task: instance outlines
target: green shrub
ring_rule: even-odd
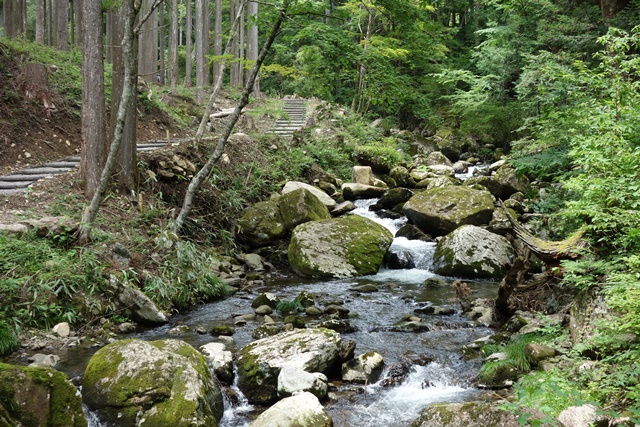
[[[288,315],[302,310],[303,308],[300,302],[294,300],[292,301],[281,301],[276,305],[276,310],[283,315]]]
[[[16,334],[13,328],[4,321],[0,319],[0,356],[4,356],[10,354],[18,348],[18,342]]]

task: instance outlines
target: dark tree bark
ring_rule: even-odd
[[[191,53],[192,47],[192,25],[191,0],[186,0],[186,18],[185,22],[186,42],[185,47],[186,47],[185,70],[185,81],[184,83],[185,87],[192,87],[192,68]]]
[[[215,85],[221,72],[221,59],[218,58],[222,55],[222,0],[215,0],[215,8],[214,31],[214,55],[216,58],[213,63],[213,79]]]
[[[247,38],[247,52],[246,57],[250,64],[256,60],[258,55],[258,3],[255,1],[248,1],[247,8],[248,21]],[[256,98],[260,98],[261,94],[260,92],[259,77],[257,77],[254,84],[253,94]],[[247,69],[247,79],[250,74],[250,69]]]
[[[196,86],[198,89],[198,102],[202,102],[202,89],[205,84],[204,72],[205,65],[205,61],[204,59],[206,50],[205,43],[205,25],[206,17],[204,16],[205,10],[204,6],[205,0],[195,0],[195,56],[196,78]]]
[[[178,0],[172,0],[170,4],[170,26],[169,49],[169,66],[170,84],[173,89],[179,84],[179,67],[178,56],[179,40],[178,5]]]
[[[249,96],[252,90],[254,81],[257,76],[264,59],[277,35],[284,19],[289,5],[289,0],[284,0],[282,7],[268,37],[263,46],[250,75],[244,87],[242,95],[232,114],[228,120],[227,125],[223,133],[220,137],[213,153],[207,162],[191,181],[184,199],[182,207],[174,226],[176,232],[182,228],[191,209],[194,195],[198,190],[211,171],[214,165],[222,155],[227,141],[235,125],[239,119],[243,109],[249,103]]]
[[[138,59],[139,63],[139,74],[147,83],[153,83],[157,81],[158,63],[158,27],[157,29],[158,16],[157,11],[154,11],[146,22],[142,25],[139,38],[140,42]],[[144,5],[141,9],[144,13],[152,7],[154,0],[143,0]]]
[[[57,18],[57,48],[61,50],[69,50],[68,35],[68,30],[69,26],[68,22],[69,18],[69,0],[57,0],[56,16]]]
[[[83,9],[83,2],[86,0],[74,0],[74,4],[75,22],[76,26],[75,33],[74,44],[77,46],[83,46],[83,36],[84,32],[82,23]]]
[[[95,195],[100,179],[100,172],[104,166],[106,154],[105,139],[105,106],[104,83],[103,46],[102,38],[103,32],[101,2],[86,1],[84,5],[85,34],[86,42],[83,50],[82,85],[82,132],[81,167],[80,172],[84,183],[85,195],[89,200]]]
[[[601,9],[602,17],[605,19],[613,19],[629,2],[629,0],[600,0]]]
[[[165,53],[166,46],[165,45],[165,27],[164,8],[158,8],[158,30],[157,34],[159,45],[159,56],[160,60],[159,73],[160,77],[159,80],[159,84],[163,86],[165,85],[166,68]]]
[[[45,0],[36,0],[36,22],[35,41],[38,43],[44,44],[46,39],[45,34],[46,36],[45,19],[46,8],[45,5]]]

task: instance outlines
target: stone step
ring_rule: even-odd
[[[25,169],[18,172],[26,175],[36,175],[45,174],[49,175],[54,174],[65,172],[72,170],[74,168],[67,168],[45,167],[32,167],[34,168]]]
[[[141,143],[136,146],[138,149],[143,148],[161,148],[167,146],[167,143]]]
[[[52,176],[52,174],[39,174],[31,175],[19,173],[8,175],[0,176],[0,182],[11,182],[28,181],[32,182]]]
[[[60,160],[60,161],[67,162],[73,162],[80,163],[81,159],[81,157],[79,156],[71,156]]]
[[[31,180],[32,181],[28,181],[6,182],[0,182],[0,190],[9,190],[22,189],[26,188],[35,181]]]
[[[41,167],[64,168],[73,168],[79,166],[80,162],[80,161],[75,162],[69,161],[58,161],[56,162],[51,162],[40,165],[38,166]]]

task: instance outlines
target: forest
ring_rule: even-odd
[[[132,320],[120,312],[109,277],[136,284],[162,311],[176,313],[227,294],[227,283],[210,267],[254,249],[238,232],[243,212],[281,190],[287,180],[321,181],[328,174],[348,183],[353,164],[371,166],[382,181],[386,181],[396,166],[408,168],[422,154],[419,147],[435,146],[454,162],[472,159],[488,165],[503,160],[531,185],[523,193],[517,218],[539,242],[569,242],[574,235],[582,238],[575,254],[558,262],[535,261],[543,267],[544,283],[531,286],[528,253],[519,265],[520,296],[507,295],[510,306],[491,324],[502,333],[521,312],[587,318],[588,331],[576,331],[571,320],[543,326],[535,332],[492,341],[478,351],[483,360],[504,353],[507,359],[482,364],[480,379],[509,365],[520,371],[500,408],[522,414],[521,407],[532,408],[547,417],[518,425],[545,425],[569,406],[594,405],[598,415],[621,425],[640,425],[640,87],[640,0],[192,0],[0,0],[0,137],[0,154],[9,163],[12,137],[32,125],[19,120],[23,111],[74,122],[70,145],[81,159],[79,174],[59,192],[70,192],[62,199],[47,202],[46,215],[69,216],[79,223],[48,239],[0,232],[0,313],[0,356],[14,355],[30,330],[46,330],[61,322],[94,327],[101,317],[114,326]],[[316,106],[317,131],[304,129],[285,141],[268,132],[269,121],[287,119],[282,98],[304,99]],[[183,138],[187,144],[169,153],[194,169],[163,178],[156,173],[169,159],[135,152],[142,135],[168,143]],[[523,348],[531,342],[553,347],[560,361],[548,369],[532,369]],[[106,258],[101,247],[126,240],[133,262],[125,268]],[[19,91],[32,84],[38,101],[25,102]],[[469,296],[463,288],[453,288],[463,310]],[[9,206],[15,199],[7,197],[0,222],[10,220]],[[0,418],[9,424],[14,413],[0,411]],[[9,172],[13,165],[0,163],[0,173]],[[209,115],[222,111],[218,124]]]

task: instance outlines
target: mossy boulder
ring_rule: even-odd
[[[468,179],[464,181],[464,186],[475,186],[479,185],[487,189],[494,197],[498,198],[502,197],[503,187],[501,183],[494,177],[490,176],[476,176]]]
[[[404,205],[403,210],[410,223],[417,225],[422,231],[433,236],[444,236],[464,224],[481,225],[488,224],[491,219],[494,209],[493,198],[488,191],[483,191],[463,186],[447,186],[424,191],[416,194]]]
[[[285,236],[287,232],[277,201],[272,200],[257,203],[247,208],[243,213],[237,224],[239,228],[239,237],[250,245],[259,246]]]
[[[305,188],[300,188],[285,194],[279,198],[278,203],[284,224],[285,230],[292,230],[298,225],[306,222],[332,218],[326,206],[322,203],[318,197]]]
[[[492,233],[482,228],[470,225],[466,225],[457,229],[440,240],[436,246],[433,269],[438,274],[450,276],[472,278],[484,278],[501,279],[513,262],[513,248],[505,237]]]
[[[340,278],[371,274],[375,274],[382,264],[384,256],[393,239],[391,232],[381,225],[369,219],[360,216],[350,215],[345,217],[311,222],[300,225],[294,229],[288,251],[288,259],[294,271],[301,276],[317,278]]]
[[[473,427],[484,426],[521,427],[520,419],[526,420],[527,425],[538,425],[542,427],[561,426],[558,421],[549,419],[544,413],[528,408],[519,408],[513,411],[504,410],[497,402],[481,402],[474,401],[462,403],[443,403],[431,405],[422,411],[420,417],[412,423],[410,427]],[[534,424],[534,420],[541,420],[545,420]]]
[[[157,341],[127,340],[118,341],[102,348],[91,358],[84,374],[83,387],[84,400],[88,407],[107,419],[117,421],[117,425],[136,425],[137,420],[144,419],[146,424],[158,427],[201,426],[217,426],[223,412],[222,395],[218,385],[214,379],[204,356],[185,342],[170,339]]]
[[[389,173],[389,177],[394,180],[396,185],[399,187],[410,188],[414,188],[416,185],[416,181],[412,177],[409,170],[402,166],[395,166]]]
[[[12,365],[0,363],[0,425],[9,427],[18,426],[41,427],[87,427],[87,421],[82,410],[82,400],[76,388],[63,373],[47,367],[29,367]]]
[[[359,383],[364,384],[377,382],[383,372],[384,366],[384,361],[382,356],[376,352],[372,351],[363,354],[342,364],[341,372],[343,381],[346,382]]]
[[[341,187],[342,194],[344,199],[349,200],[379,198],[388,190],[384,187],[380,187],[372,185],[368,185],[356,183],[344,183]]]
[[[298,368],[308,372],[325,372],[332,368],[339,359],[339,352],[341,345],[341,338],[339,334],[331,330],[323,328],[299,329],[280,333],[276,335],[261,339],[246,346],[240,351],[237,361],[238,386],[250,402],[263,404],[271,402],[277,399],[278,379],[281,369],[285,366]]]
[[[497,170],[494,176],[496,180],[502,185],[502,191],[501,198],[506,199],[515,193],[521,192],[522,193],[526,193],[530,187],[530,183],[527,177],[523,175],[517,175],[515,169],[508,165],[506,163]]]
[[[302,188],[312,193],[326,206],[328,210],[332,210],[336,205],[336,201],[331,197],[322,189],[302,182],[296,181],[288,181],[285,185],[281,191],[281,194],[284,195]],[[330,182],[334,185],[337,185],[335,178],[331,178]]]
[[[414,194],[411,190],[400,187],[390,189],[381,197],[377,203],[379,205],[384,209],[392,209],[396,206],[404,203],[410,199]]]

